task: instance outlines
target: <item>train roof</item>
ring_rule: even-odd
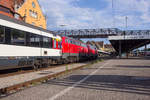
[[[14,18],[11,18],[7,16],[0,14],[0,19],[1,19],[12,22],[16,24],[18,24],[29,27],[35,29],[49,33],[51,33],[55,35],[53,32],[54,31],[47,30],[40,27],[39,27],[26,23],[23,21],[18,20]]]

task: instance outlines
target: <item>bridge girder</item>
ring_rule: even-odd
[[[87,29],[71,30],[62,30],[56,31],[57,34],[70,37],[77,38],[108,38],[108,36],[112,36],[125,35],[141,35],[146,34],[144,35],[150,34],[150,30],[125,30],[125,31],[115,28],[103,28],[99,29]]]

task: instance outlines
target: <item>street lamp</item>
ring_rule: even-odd
[[[58,25],[62,27],[66,26],[68,25],[63,24],[62,25]]]
[[[62,27],[62,31],[63,29],[66,36],[66,33],[64,27],[68,25],[62,24],[58,26]]]

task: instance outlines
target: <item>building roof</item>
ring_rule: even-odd
[[[23,5],[24,0],[0,0],[0,4],[1,10],[0,9],[1,13],[2,14],[8,16],[12,18],[17,18],[18,20],[22,20],[24,19],[20,16],[21,15],[16,12],[15,11],[16,6],[21,6],[22,3]],[[19,17],[15,16],[18,15],[19,15]]]
[[[6,0],[8,1],[4,0],[0,0],[0,5],[11,10],[11,12],[14,12],[13,1],[11,0]]]

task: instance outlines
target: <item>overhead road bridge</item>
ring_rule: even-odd
[[[59,35],[66,36],[74,38],[108,38],[109,36],[113,36],[128,35],[126,36],[130,35],[134,35],[132,36],[137,35],[143,35],[141,34],[147,35],[147,34],[149,35],[150,34],[150,30],[126,30],[124,31],[117,28],[101,28],[97,29],[82,29],[66,30],[61,30],[55,31],[53,32]]]
[[[119,34],[121,34],[122,31],[116,28],[103,28],[99,29],[86,29],[72,30],[63,30],[55,31],[57,34],[70,37],[75,38],[79,38],[77,39],[84,38],[108,38],[108,36],[113,36]]]

